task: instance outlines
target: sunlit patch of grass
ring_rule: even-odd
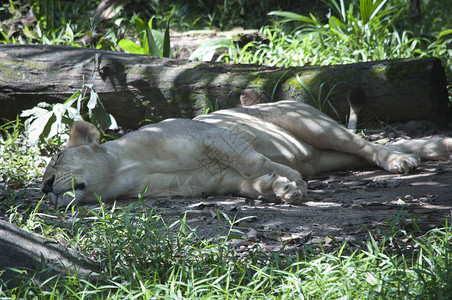
[[[227,62],[281,66],[327,65],[352,63],[399,58],[410,58],[431,56],[440,57],[446,70],[451,77],[452,53],[452,28],[445,19],[441,17],[442,13],[435,17],[431,11],[442,10],[442,3],[435,3],[435,6],[423,10],[425,21],[419,24],[413,24],[409,22],[407,4],[394,3],[387,1],[370,1],[366,0],[349,3],[342,0],[329,0],[330,12],[327,18],[318,18],[313,15],[306,16],[286,11],[275,11],[269,13],[278,18],[274,24],[260,28],[261,41],[250,42],[241,48],[232,42],[218,41],[211,42],[208,47],[214,50],[217,42],[219,48],[228,50],[217,59]],[[285,24],[296,24],[294,30],[287,32]]]

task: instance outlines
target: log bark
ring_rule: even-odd
[[[49,239],[44,240],[44,238],[31,232],[27,232],[12,224],[4,220],[0,220],[0,272],[0,280],[14,286],[20,279],[20,274],[10,269],[26,270],[30,278],[35,272],[37,275],[36,279],[43,281],[51,276],[60,275],[76,274],[80,277],[86,279],[98,275],[99,266],[94,263],[82,255]]]
[[[314,104],[295,78],[297,74],[317,94],[322,83],[322,98],[333,88],[337,92],[329,99],[340,115],[341,121],[345,121],[349,112],[346,97],[348,90],[356,86],[364,88],[366,96],[366,105],[362,111],[362,118],[377,118],[385,122],[416,120],[432,120],[443,126],[447,125],[447,102],[446,77],[440,61],[435,58],[393,60],[330,66],[316,66],[293,68],[281,68],[250,65],[235,65],[177,60],[89,49],[42,45],[0,45],[0,118],[15,118],[22,110],[31,108],[40,102],[56,103],[64,101],[93,78],[94,87],[105,107],[116,119],[120,125],[130,128],[137,128],[144,119],[154,122],[171,117],[193,117],[201,113],[208,99],[211,103],[218,101],[220,108],[236,107],[240,102],[240,90],[247,88],[254,89],[263,95],[265,102],[291,99]],[[332,109],[327,109],[327,113],[334,117]]]

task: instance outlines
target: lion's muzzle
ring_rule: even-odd
[[[47,195],[48,193],[52,193],[53,191],[53,184],[55,180],[55,175],[54,175],[49,178],[43,181],[41,189],[42,192]]]

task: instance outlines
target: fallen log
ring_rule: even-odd
[[[293,68],[281,68],[251,65],[235,65],[177,60],[82,48],[41,45],[0,45],[0,117],[12,119],[23,110],[31,108],[40,102],[56,103],[64,101],[84,84],[92,80],[94,88],[109,113],[113,115],[120,125],[130,128],[137,128],[142,121],[146,119],[156,122],[169,117],[193,117],[201,113],[207,102],[218,103],[220,108],[236,107],[239,103],[240,91],[246,88],[257,90],[263,97],[264,102],[291,99],[316,105],[296,79],[297,74],[317,96],[321,88],[321,99],[334,87],[335,94],[329,100],[337,112],[341,121],[345,121],[349,112],[346,93],[355,86],[365,89],[366,103],[361,113],[362,118],[377,118],[385,122],[416,120],[432,120],[443,126],[447,125],[447,94],[444,70],[439,60],[435,58],[392,60],[332,66],[316,66]],[[328,114],[338,119],[329,105],[324,105]]]
[[[37,276],[35,279],[43,281],[51,276],[64,275],[77,275],[82,278],[88,279],[92,276],[98,275],[99,270],[99,266],[82,255],[61,245],[56,242],[33,233],[27,232],[12,224],[4,220],[0,220],[0,280],[14,286],[21,278],[20,274],[17,270],[27,271],[30,278],[36,272]]]

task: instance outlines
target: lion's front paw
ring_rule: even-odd
[[[300,204],[304,202],[307,191],[307,186],[306,182],[302,181],[297,184],[296,182],[292,181],[285,177],[278,177],[272,184],[274,194],[279,197],[287,203],[290,204]]]
[[[385,168],[388,172],[395,173],[406,174],[413,170],[418,166],[420,162],[420,158],[415,155],[409,154],[395,153],[390,155],[387,161]]]

